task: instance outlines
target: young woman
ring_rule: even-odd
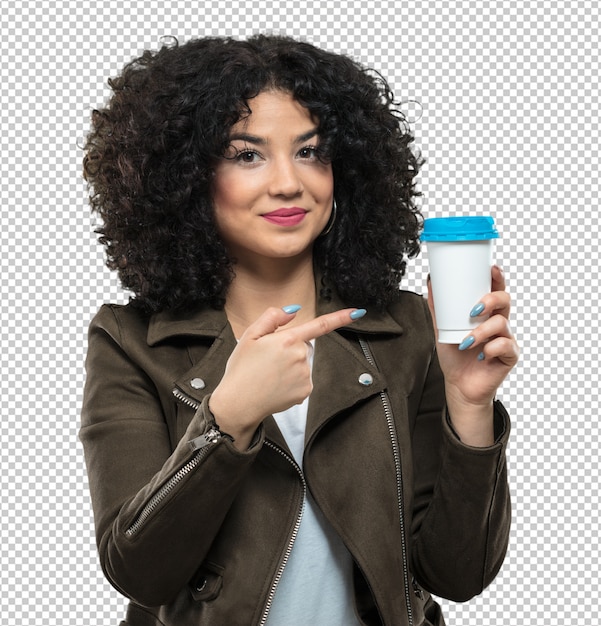
[[[105,108],[94,111],[84,166],[109,263],[134,296],[128,306],[104,305],[91,324],[81,434],[87,462],[101,564],[110,583],[131,600],[124,625],[388,626],[445,624],[429,592],[462,602],[477,594],[496,576],[505,554],[511,517],[504,457],[510,422],[494,393],[516,361],[519,351],[507,322],[510,306],[501,271],[493,267],[491,291],[474,310],[485,320],[460,347],[438,344],[429,305],[421,296],[399,290],[407,257],[418,254],[421,217],[414,203],[414,179],[422,162],[411,146],[413,139],[384,79],[346,58],[285,37],[257,36],[245,41],[205,38],[143,54],[110,83],[114,93]]]

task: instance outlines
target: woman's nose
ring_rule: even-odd
[[[283,159],[274,164],[272,176],[270,183],[270,194],[276,196],[284,196],[288,197],[300,194],[304,189],[301,178],[294,163],[287,159]]]

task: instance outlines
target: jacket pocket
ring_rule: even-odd
[[[224,568],[216,564],[206,560],[189,583],[189,588],[194,600],[200,602],[213,600],[218,597],[222,587],[222,583]]]

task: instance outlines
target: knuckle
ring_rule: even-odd
[[[303,342],[295,345],[294,350],[294,356],[295,360],[301,363],[305,363],[307,356],[307,345]]]
[[[324,317],[322,317],[317,319],[320,334],[326,334],[330,331],[330,326],[328,318]]]
[[[279,310],[275,307],[270,307],[266,309],[265,314],[267,317],[274,320],[279,318]]]
[[[313,385],[310,379],[303,384],[299,384],[292,400],[296,404],[301,404],[311,393],[313,389]]]

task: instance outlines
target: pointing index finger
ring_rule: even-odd
[[[304,341],[311,341],[311,340],[329,333],[337,329],[347,325],[364,316],[366,312],[364,309],[349,309],[344,309],[322,315],[289,331],[294,333]]]

